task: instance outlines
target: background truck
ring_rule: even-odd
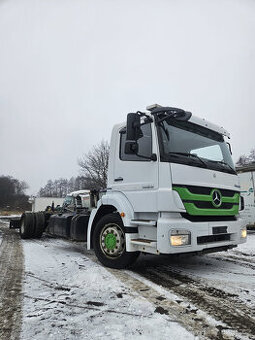
[[[36,212],[44,210],[46,206],[52,206],[53,203],[55,207],[58,205],[62,206],[64,199],[65,198],[53,197],[37,197],[33,196],[29,198],[29,203],[33,204],[32,205],[32,212]]]
[[[44,230],[52,234],[86,241],[88,250],[93,248],[98,258],[104,265],[115,268],[124,268],[130,266],[141,252],[153,254],[173,254],[227,250],[246,241],[246,230],[244,221],[240,217],[240,189],[239,180],[232,160],[230,146],[227,142],[228,132],[222,128],[197,117],[181,109],[152,105],[144,112],[128,113],[126,123],[114,126],[111,137],[107,188],[104,193],[92,192],[87,193],[89,204],[86,208],[82,206],[80,195],[72,196],[76,203],[71,206],[64,203],[61,213],[52,211],[22,215],[20,231],[22,238],[40,237]]]
[[[244,209],[241,213],[241,216],[245,222],[248,228],[255,228],[255,163],[251,163],[251,164],[244,165],[239,167],[237,167],[237,172],[240,179],[241,191],[242,195],[244,199]]]

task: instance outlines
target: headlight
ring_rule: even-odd
[[[247,232],[246,228],[245,228],[241,230],[241,236],[242,238],[246,238],[247,236]]]
[[[191,243],[191,235],[190,231],[184,230],[180,230],[176,229],[178,230],[172,230],[171,233],[170,238],[170,242],[172,246],[181,246],[190,245]]]

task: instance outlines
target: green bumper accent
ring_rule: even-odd
[[[211,189],[211,195],[197,194],[191,193],[186,187],[182,187],[174,186],[173,190],[177,191],[179,195],[183,202],[185,208],[188,214],[192,215],[203,216],[230,216],[237,215],[239,211],[239,206],[240,194],[236,193],[231,197],[221,196],[222,205],[224,203],[234,204],[230,209],[226,209],[219,207],[213,207],[212,191],[213,193],[214,189]],[[197,202],[212,202],[212,209],[206,208],[199,208],[194,204]]]

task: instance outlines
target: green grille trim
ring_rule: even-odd
[[[230,209],[223,209],[219,208],[207,209],[198,208],[191,202],[183,202],[186,201],[195,201],[212,202],[212,194],[208,195],[198,194],[194,194],[189,191],[188,188],[175,186],[174,185],[173,190],[177,191],[181,198],[185,207],[187,212],[191,215],[198,215],[203,216],[207,215],[216,216],[222,216],[237,215],[239,211],[239,207],[240,193],[235,193],[233,197],[222,196],[222,203],[231,203],[236,204]],[[215,189],[212,189],[211,191],[211,192]]]
[[[192,203],[184,203],[185,208],[188,213],[188,214],[192,215],[207,216],[230,216],[237,215],[239,210],[239,206],[237,205],[232,205],[234,206],[230,209],[222,209],[218,208],[210,209],[204,209],[198,208]]]
[[[239,203],[240,198],[240,194],[236,193],[233,197],[226,197],[222,196],[222,202],[225,203]]]
[[[182,200],[188,200],[205,201],[212,201],[212,199],[211,195],[207,195],[193,194],[186,188],[182,187],[173,187],[173,190],[177,191],[179,194]]]

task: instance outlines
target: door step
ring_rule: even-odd
[[[132,220],[131,219],[130,224],[135,225],[153,226],[156,226],[156,221],[152,220],[141,220],[135,219],[137,220]]]
[[[154,248],[156,249],[157,245],[157,242],[155,240],[141,239],[132,239],[130,240],[131,244],[142,246]]]

